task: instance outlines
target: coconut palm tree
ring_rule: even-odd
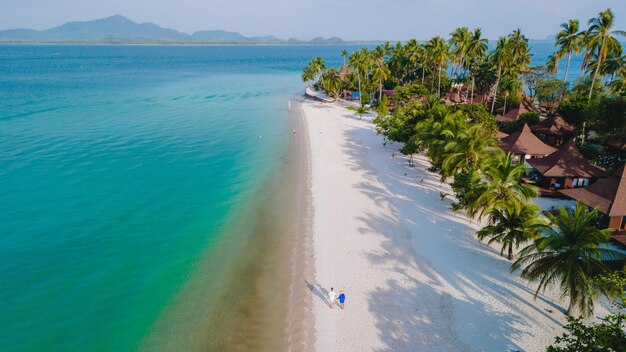
[[[325,63],[323,58],[319,57],[314,57],[310,62],[303,70],[302,77],[301,75],[302,80],[306,82],[311,81],[315,81],[318,75],[324,72],[325,68]]]
[[[513,248],[517,249],[521,245],[540,236],[539,230],[545,225],[544,219],[539,216],[540,212],[540,208],[533,203],[523,203],[511,202],[505,204],[498,208],[492,209],[489,214],[488,225],[477,232],[477,236],[480,241],[489,238],[488,244],[496,242],[502,245],[500,254],[503,255],[506,249],[508,261],[513,259]]]
[[[345,68],[346,64],[346,61],[348,57],[348,51],[344,49],[344,51],[343,49],[341,55],[343,59],[343,65]]]
[[[496,145],[496,141],[491,134],[490,130],[485,128],[484,124],[463,124],[459,129],[456,125],[454,129],[445,129],[440,133],[447,138],[447,143],[445,144],[441,172],[443,178],[453,176],[459,172],[465,171],[472,167],[477,167],[479,170],[483,163],[488,160],[497,152]],[[460,118],[467,118],[462,113]]]
[[[490,60],[492,65],[497,68],[497,75],[495,88],[493,92],[492,101],[491,113],[493,113],[495,106],[496,95],[498,90],[499,85],[503,72],[507,70],[513,59],[513,56],[510,49],[509,38],[501,36],[496,43],[496,47],[492,52],[490,56]]]
[[[380,102],[382,98],[382,94],[383,82],[389,78],[390,72],[388,68],[387,63],[385,60],[385,52],[383,48],[379,46],[377,49],[372,52],[372,61],[374,64],[373,73],[372,71],[373,78],[377,80],[379,84],[379,96],[378,101]]]
[[[411,71],[416,71],[424,57],[423,47],[414,39],[410,39],[404,47],[408,62],[407,65]]]
[[[521,164],[516,164],[512,154],[497,153],[490,161],[482,173],[486,182],[482,183],[475,190],[475,203],[468,209],[468,213],[473,216],[477,214],[480,219],[484,214],[491,212],[494,209],[502,207],[508,204],[521,204],[525,203],[532,198],[538,195],[536,188],[521,182],[522,177],[527,174],[526,168]]]
[[[615,95],[626,94],[626,68],[622,68],[618,73],[615,79],[609,83],[610,92]]]
[[[588,20],[589,27],[584,36],[583,42],[586,49],[585,56],[585,60],[582,66],[586,66],[587,62],[595,55],[597,62],[592,79],[588,98],[591,98],[595,81],[607,55],[621,51],[621,45],[615,36],[626,36],[626,32],[612,29],[614,22],[614,15],[610,8],[599,13],[598,17]]]
[[[539,283],[535,295],[549,287],[554,286],[559,287],[563,297],[569,296],[568,316],[572,316],[576,308],[584,317],[593,314],[594,301],[598,293],[609,294],[603,287],[599,287],[594,281],[597,276],[608,273],[609,269],[603,264],[602,259],[621,259],[623,255],[602,245],[606,243],[610,237],[609,229],[599,230],[596,225],[598,213],[596,209],[591,210],[579,200],[575,209],[567,208],[559,208],[556,215],[547,214],[549,225],[543,232],[544,237],[539,238],[520,252],[520,256],[512,265],[512,271],[522,269],[521,274],[522,278]]]
[[[301,76],[302,81],[305,82],[309,82],[314,81],[316,76],[313,71],[313,70],[310,65],[307,65],[303,70]]]
[[[450,34],[452,36],[449,40],[450,51],[450,55],[454,68],[453,77],[457,72],[466,67],[465,63],[468,51],[468,47],[471,35],[467,27],[460,27]]]
[[[559,58],[567,54],[567,62],[565,70],[563,82],[567,82],[567,79],[572,53],[578,54],[581,49],[580,43],[581,41],[581,35],[579,32],[579,20],[570,19],[567,23],[562,23],[561,26],[562,30],[557,33],[555,41],[555,45],[559,48],[557,52]]]
[[[487,50],[488,39],[482,38],[481,29],[476,27],[472,33],[468,41],[466,53],[466,69],[468,69],[472,76],[471,98],[469,102],[473,103],[473,98],[475,86],[475,72],[478,68],[479,65],[483,62],[485,54]]]
[[[438,85],[437,96],[441,97],[441,78],[442,70],[447,62],[449,58],[449,48],[444,39],[438,36],[430,39],[426,44],[426,49],[430,55],[429,55],[433,62],[438,68]]]
[[[519,76],[524,73],[529,69],[532,54],[530,53],[530,49],[528,43],[528,39],[522,34],[520,29],[515,29],[509,36],[510,52],[512,56],[512,61],[508,68],[508,73],[516,82],[520,82]]]
[[[561,58],[560,53],[556,52],[548,56],[548,60],[547,58],[545,69],[546,67],[546,72],[553,76],[556,75],[558,68],[558,62],[559,62]]]
[[[322,86],[330,96],[337,98],[341,90],[343,82],[342,81],[338,71],[335,68],[331,67],[322,74],[321,79]]]
[[[363,49],[353,52],[348,61],[349,67],[356,73],[358,82],[359,96],[360,105],[363,106],[362,95],[362,80],[365,73],[365,68],[367,64],[367,60],[369,60],[367,49],[363,47]]]

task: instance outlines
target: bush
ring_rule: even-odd
[[[525,122],[526,123],[530,126],[538,124],[540,121],[540,116],[537,112],[529,111],[528,111],[521,114],[520,115],[517,121],[519,124],[519,126],[523,126]]]
[[[539,114],[535,112],[529,111],[523,113],[519,116],[518,120],[510,122],[504,123],[500,128],[502,132],[509,134],[516,132],[521,129],[526,122],[530,126],[535,125],[539,123]]]

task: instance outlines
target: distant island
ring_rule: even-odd
[[[309,40],[301,40],[293,38],[287,39],[281,39],[274,36],[265,36],[247,37],[239,33],[220,30],[207,30],[199,31],[189,34],[172,29],[161,27],[153,23],[137,23],[121,15],[117,14],[109,17],[90,21],[83,21],[69,22],[60,26],[41,31],[29,29],[13,29],[0,31],[0,43],[86,43],[119,44],[345,44],[346,42],[340,38],[336,37],[327,38],[319,37]]]

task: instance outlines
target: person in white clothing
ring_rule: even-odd
[[[330,288],[330,292],[328,293],[329,305],[332,310],[333,306],[333,305],[336,298],[336,293],[332,287]]]

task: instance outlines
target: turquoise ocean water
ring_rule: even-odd
[[[278,163],[289,137],[287,103],[301,93],[300,70],[312,56],[324,56],[330,65],[341,65],[340,51],[351,46],[110,46],[0,45],[0,351],[53,350],[132,350],[137,348],[164,309],[193,274],[193,265],[211,253],[211,248],[222,235],[226,217],[247,203]],[[551,49],[536,49],[535,61],[545,60]]]

